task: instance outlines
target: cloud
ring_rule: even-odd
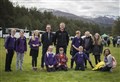
[[[9,0],[15,4],[17,3],[18,4],[21,6],[23,6],[24,4],[24,6],[29,8],[33,7],[42,8],[46,8],[60,10],[66,12],[72,13],[78,15],[92,16],[97,15],[112,15],[116,16],[120,15],[120,0]]]

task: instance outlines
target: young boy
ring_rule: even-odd
[[[22,29],[20,32],[20,36],[16,41],[16,52],[17,54],[16,59],[17,57],[16,64],[16,69],[18,70],[20,66],[20,70],[22,70],[23,59],[24,57],[24,52],[27,51],[26,37],[24,35],[24,31]]]
[[[46,68],[48,72],[52,72],[55,71],[56,60],[55,55],[53,52],[53,46],[49,46],[48,49],[48,51],[46,53],[44,59],[45,57],[44,61],[45,61]]]
[[[17,30],[13,29],[12,28],[10,36],[8,36],[5,42],[6,56],[5,68],[5,72],[9,72],[12,71],[11,68],[12,59],[14,54],[15,46],[16,38],[14,36],[16,32],[16,31]]]
[[[85,71],[85,63],[84,59],[88,60],[92,68],[93,68],[93,66],[90,60],[87,56],[83,51],[83,47],[81,45],[79,48],[79,52],[77,52],[73,58],[75,60],[76,64],[75,70],[80,70]]]
[[[67,71],[67,63],[68,59],[64,52],[64,50],[61,46],[61,48],[59,48],[59,53],[55,56],[57,60],[56,70],[57,69],[58,70],[62,70]]]

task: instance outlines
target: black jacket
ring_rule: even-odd
[[[41,41],[43,45],[43,47],[48,47],[49,45],[53,45],[54,41],[54,35],[51,31],[50,35],[50,39],[48,39],[48,32],[44,32],[46,33],[43,33],[41,37]]]
[[[55,39],[54,44],[58,46],[67,46],[69,42],[69,37],[67,31],[63,31],[63,32],[59,30],[60,31],[57,31],[55,35]]]
[[[103,45],[102,44],[100,45],[94,44],[92,50],[93,55],[100,55],[101,52],[102,54],[103,49]]]
[[[92,52],[93,42],[93,38],[92,40],[91,36],[87,37],[86,36],[83,40],[83,46],[85,50],[86,53],[91,53]],[[88,40],[88,43],[86,45],[86,40]]]

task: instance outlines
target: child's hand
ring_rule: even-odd
[[[59,67],[61,65],[59,62]]]
[[[39,44],[36,44],[36,46],[39,46]]]
[[[8,50],[6,48],[6,53],[8,53]]]
[[[31,45],[34,47],[37,45],[33,44]]]

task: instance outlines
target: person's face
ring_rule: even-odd
[[[83,48],[79,48],[79,52],[83,52]]]
[[[11,33],[12,36],[14,36],[16,32],[16,30],[12,30]]]
[[[60,25],[60,29],[63,30],[65,29],[65,25],[61,23]]]
[[[53,48],[50,48],[48,49],[50,53],[51,52],[53,51]]]
[[[90,35],[89,31],[88,33],[87,31],[85,34],[86,37],[89,37]]]
[[[109,50],[105,50],[105,55],[109,55]]]
[[[63,50],[59,50],[59,53],[62,54],[65,52]]]
[[[20,32],[20,37],[23,37],[24,36],[24,32]]]
[[[80,33],[76,33],[76,36],[79,37],[80,37],[81,34]]]
[[[99,37],[99,35],[95,35],[95,38],[98,39]]]
[[[37,31],[35,31],[35,36],[38,36],[39,34],[39,32]]]
[[[51,26],[49,25],[46,27],[46,31],[49,32],[51,31]]]

